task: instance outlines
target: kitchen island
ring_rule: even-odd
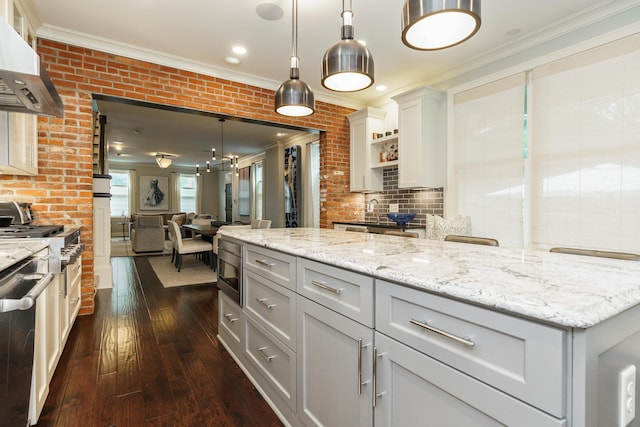
[[[306,425],[328,424],[332,417],[321,404],[314,402],[312,389],[323,386],[334,393],[347,369],[336,376],[326,375],[321,359],[337,361],[341,355],[323,352],[318,336],[329,339],[328,331],[346,331],[349,325],[364,327],[357,356],[362,377],[358,394],[369,396],[349,425],[386,425],[400,425],[422,419],[428,413],[437,425],[465,425],[465,419],[490,425],[517,425],[614,426],[620,414],[618,374],[640,364],[640,264],[635,262],[481,246],[320,229],[230,230],[221,233],[223,237],[241,240],[247,248],[268,257],[288,256],[297,261],[297,279],[288,300],[298,305],[289,318],[297,335],[295,351],[289,352],[290,363],[297,366],[290,376],[297,380],[297,400],[289,398],[289,420],[298,419]],[[250,266],[246,274],[250,280],[270,279],[268,266],[254,275]],[[407,400],[393,398],[405,393],[419,393],[413,411]],[[246,297],[244,311],[250,328],[256,317]],[[335,410],[334,426],[351,415]],[[349,298],[352,290],[355,300],[339,302],[341,298]],[[339,340],[332,343],[335,352],[340,349]],[[629,391],[635,393],[635,373]],[[373,359],[360,354],[373,351]],[[241,366],[249,363],[238,356]],[[313,369],[325,372],[318,377]],[[638,426],[636,419],[628,425]]]

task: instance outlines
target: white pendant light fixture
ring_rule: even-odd
[[[479,30],[481,23],[481,0],[404,0],[401,19],[402,23],[402,40],[404,44],[411,48],[419,50],[439,50],[454,46],[468,40]]]
[[[354,39],[354,33],[352,23],[353,12],[351,6],[351,0],[349,0],[349,8],[345,10],[345,0],[343,0],[343,10],[342,14],[343,22],[341,29],[341,40],[333,45],[325,52],[322,64],[322,85],[328,89],[340,92],[352,92],[369,88],[374,82],[374,64],[372,56],[368,49],[362,44]]]
[[[170,155],[162,153],[156,153],[155,158],[156,162],[159,167],[164,169],[169,167],[172,163],[172,155]]]
[[[314,95],[309,86],[304,82],[299,79],[299,59],[297,55],[297,32],[298,10],[298,0],[292,0],[292,51],[290,69],[290,79],[282,83],[275,93],[275,112],[285,116],[299,117],[306,116],[313,114],[315,110],[315,102]]]

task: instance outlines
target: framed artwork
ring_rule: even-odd
[[[284,180],[285,224],[285,228],[294,228],[299,226],[300,204],[299,190],[300,182],[300,174],[298,160],[300,150],[300,146],[291,146],[284,149]]]
[[[150,210],[165,211],[169,209],[168,184],[168,177],[164,176],[141,176],[139,183],[139,191],[140,197],[139,204],[140,210]]]

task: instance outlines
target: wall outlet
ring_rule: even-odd
[[[389,212],[396,213],[399,211],[399,207],[398,203],[390,203],[389,206]]]
[[[618,373],[618,427],[626,427],[635,418],[636,394],[636,369],[635,365],[629,365]]]

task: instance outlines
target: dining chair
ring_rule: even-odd
[[[565,247],[552,247],[549,252],[570,254],[587,256],[591,256],[627,260],[640,261],[640,254],[634,253],[621,252],[611,251],[607,251],[588,249],[584,249]]]
[[[419,238],[419,234],[414,232],[407,232],[395,230],[384,230],[383,233],[385,235],[390,235],[402,237],[415,238]]]
[[[198,239],[183,239],[180,233],[180,229],[176,222],[170,221],[169,225],[176,241],[176,256],[175,265],[179,272],[181,271],[183,255],[187,254],[202,255],[206,262],[210,262],[209,263],[213,269],[213,250],[212,243]]]
[[[444,237],[444,241],[473,244],[491,246],[498,247],[499,243],[496,239],[490,238],[472,236],[452,235],[448,235]]]

